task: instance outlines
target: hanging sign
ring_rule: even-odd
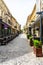
[[[41,11],[43,11],[43,0],[40,0]]]
[[[36,0],[36,12],[40,12],[40,0]]]

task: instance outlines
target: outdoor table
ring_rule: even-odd
[[[8,36],[4,36],[4,38],[3,43],[6,44],[7,44],[8,40]]]
[[[4,37],[0,38],[0,43],[3,43],[4,38],[2,38]]]
[[[3,38],[0,38],[0,40],[3,40]]]

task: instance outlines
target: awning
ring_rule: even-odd
[[[39,27],[40,25],[39,24],[40,24],[40,16],[37,17],[37,19],[35,20],[36,21],[31,23],[31,27],[34,27],[34,25]],[[43,19],[43,15],[41,15],[41,18]],[[43,22],[43,21],[42,22]],[[43,24],[43,23],[42,23]],[[39,25],[39,26],[38,26]]]
[[[33,26],[36,25],[41,22],[39,22],[40,20],[40,16],[35,20],[36,21],[31,23],[31,27],[35,27]]]

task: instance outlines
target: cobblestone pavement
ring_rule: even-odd
[[[43,57],[39,58],[41,57],[37,58],[39,57],[35,58],[37,57],[33,54],[33,51],[31,47],[30,48],[29,43],[27,39],[26,38],[25,34],[22,34],[17,37],[12,41],[8,44],[4,46],[0,46],[0,65],[43,65]]]

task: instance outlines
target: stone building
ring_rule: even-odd
[[[1,38],[8,36],[12,36],[10,35],[15,36],[17,36],[18,35],[17,28],[20,32],[20,27],[17,27],[21,25],[19,24],[18,23],[14,17],[12,15],[6,5],[3,0],[0,0],[0,38],[3,37]]]
[[[31,24],[33,24],[36,18],[36,4],[35,4],[32,12],[27,18],[26,24],[25,27],[26,31],[25,29],[26,33],[30,34],[29,33],[29,28]]]

